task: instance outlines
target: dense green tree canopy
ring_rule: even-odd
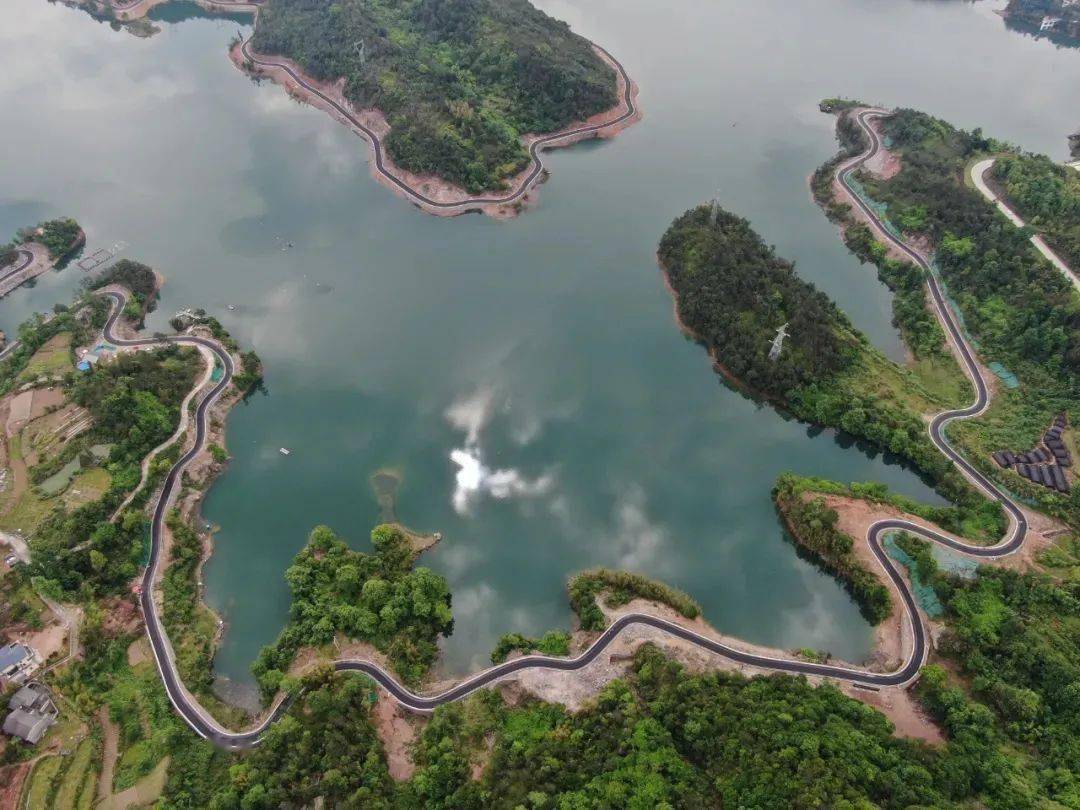
[[[1045,233],[1047,241],[1071,268],[1080,268],[1080,172],[1055,163],[1043,155],[1010,155],[999,158],[992,169],[992,176],[1001,186],[1010,205],[1018,211],[1028,224]]]
[[[326,526],[317,527],[286,573],[293,597],[289,624],[273,645],[264,648],[255,664],[255,672],[267,697],[281,685],[283,675],[301,645],[317,646],[330,643],[336,634],[369,642],[384,653],[406,682],[415,683],[424,675],[437,656],[436,637],[451,634],[453,626],[449,591],[445,578],[425,568],[413,568],[413,554],[406,537],[395,526],[383,525],[372,531],[373,553],[354,552]]]
[[[658,255],[676,295],[680,319],[711,351],[732,375],[756,390],[777,398],[787,398],[795,389],[828,379],[851,364],[854,353],[845,333],[849,322],[826,296],[795,273],[793,264],[776,256],[745,219],[725,211],[701,205],[677,218],[661,239]],[[770,344],[777,329],[787,322],[789,336],[778,359],[769,360]]]
[[[528,157],[520,142],[521,134],[549,132],[612,107],[616,103],[615,74],[595,53],[588,42],[523,0],[270,0],[261,13],[253,42],[257,52],[288,56],[316,79],[331,81],[345,78],[345,96],[359,108],[377,108],[386,114],[392,129],[386,145],[394,162],[411,172],[436,174],[473,192],[499,187],[502,181],[523,167]]]
[[[1069,281],[1038,254],[1028,241],[1030,234],[1014,226],[975,190],[964,185],[962,177],[968,159],[991,144],[978,131],[967,133],[918,111],[903,109],[884,121],[885,130],[902,154],[903,170],[887,181],[864,177],[872,197],[889,205],[889,217],[901,222],[911,211],[919,212],[917,226],[909,229],[926,237],[937,249],[937,261],[950,292],[962,310],[967,326],[982,345],[988,360],[998,358],[1013,366],[1027,366],[1046,375],[1044,379],[1076,394],[1080,377],[1080,302]],[[1027,159],[1005,160],[1004,167],[1020,166],[1017,184],[1027,186],[1034,165]],[[1053,203],[1032,200],[1031,206],[1067,209],[1068,202]],[[1063,223],[1075,228],[1075,217],[1064,216]],[[1032,188],[1032,198],[1042,196]]]

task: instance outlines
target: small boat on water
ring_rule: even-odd
[[[291,452],[288,448],[282,447],[278,449],[280,450],[279,451],[282,455],[287,456],[291,454]]]

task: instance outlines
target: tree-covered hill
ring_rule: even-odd
[[[270,0],[260,15],[253,43],[258,52],[289,57],[319,81],[345,78],[345,96],[358,107],[379,109],[386,114],[392,129],[386,147],[396,164],[416,173],[432,173],[474,192],[495,188],[525,165],[528,157],[519,139],[524,133],[553,131],[612,107],[617,102],[615,74],[594,52],[589,42],[523,0]]]
[[[989,536],[1002,528],[998,510],[974,492],[930,442],[922,416],[945,409],[946,402],[926,388],[911,371],[887,359],[860,334],[829,298],[796,274],[793,264],[775,255],[744,219],[712,206],[698,206],[676,219],[661,239],[658,256],[675,294],[680,321],[706,346],[724,372],[808,422],[840,429],[903,457],[918,467],[944,495],[964,508],[950,520],[954,528]],[[789,334],[776,360],[769,357],[774,333],[786,322]]]
[[[776,256],[743,218],[709,206],[701,206],[684,213],[670,227],[660,242],[659,257],[677,297],[680,320],[704,342],[727,370],[745,384],[772,397],[787,399],[794,389],[825,380],[850,366],[856,353],[848,321],[825,295],[796,275],[793,264]],[[787,322],[789,326],[784,348],[776,360],[769,360],[771,341],[777,329]]]

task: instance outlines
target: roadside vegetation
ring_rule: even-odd
[[[492,664],[503,663],[512,652],[520,652],[524,654],[537,653],[550,656],[568,656],[570,652],[570,635],[562,631],[549,631],[539,638],[527,637],[517,633],[504,634],[499,640],[491,655]]]
[[[1068,215],[1072,186],[1058,183],[1043,157],[1020,155],[1008,145],[984,136],[981,131],[966,132],[918,111],[903,108],[881,123],[893,150],[900,156],[901,170],[888,181],[861,171],[857,177],[871,199],[885,206],[885,216],[910,241],[928,246],[935,256],[939,276],[985,363],[996,363],[1019,379],[1019,389],[999,385],[987,415],[951,425],[948,434],[972,463],[1043,510],[1074,525],[1080,524],[1080,496],[1076,487],[1068,496],[1029,483],[1011,471],[1003,471],[990,461],[992,451],[1033,447],[1056,413],[1065,412],[1076,422],[1075,404],[1080,394],[1080,298],[1065,277],[1041,257],[1028,241],[1030,231],[1016,228],[976,191],[965,184],[966,167],[983,155],[994,154],[1032,211],[1042,210],[1048,237],[1053,229],[1064,246],[1076,218]],[[844,224],[848,245],[861,258],[876,263],[883,278],[911,277],[909,282],[892,284],[898,292],[894,312],[916,357],[933,359],[940,329],[919,313],[926,308],[920,269],[891,259],[866,227],[854,223],[848,205],[832,198],[831,176],[839,157],[815,174],[814,192],[829,215]],[[837,123],[843,156],[859,152],[863,145],[852,121],[845,116]],[[947,379],[949,374],[933,373],[921,379]],[[921,374],[927,369],[916,364],[915,371]]]
[[[826,504],[824,497],[805,486],[805,482],[792,475],[782,475],[773,490],[774,502],[798,549],[842,584],[859,607],[864,617],[872,624],[877,625],[890,615],[893,605],[889,591],[876,574],[861,562],[853,551],[854,539],[837,528],[839,514]]]
[[[711,206],[698,206],[677,218],[660,241],[659,259],[675,294],[680,321],[709,351],[721,373],[808,422],[838,429],[909,460],[943,495],[958,505],[953,521],[975,524],[986,534],[993,537],[1005,528],[1000,509],[975,492],[929,439],[924,416],[941,410],[948,404],[925,387],[912,371],[885,358],[851,323],[829,298],[796,274],[793,264],[778,257],[757,235],[746,220]],[[778,357],[770,360],[770,337],[785,323],[789,332]]]
[[[450,635],[453,628],[449,589],[444,578],[426,568],[413,568],[414,556],[407,538],[393,526],[383,524],[371,531],[373,553],[354,552],[326,526],[316,527],[285,575],[293,594],[289,623],[273,644],[262,649],[253,667],[264,697],[268,699],[280,688],[293,689],[296,682],[285,674],[301,647],[331,644],[339,634],[344,638],[368,642],[385,655],[405,683],[418,684],[438,655],[437,638]]]
[[[607,620],[598,602],[598,597],[603,597],[605,606],[613,609],[623,606],[637,597],[668,606],[686,618],[693,619],[700,615],[700,607],[690,596],[665,584],[633,573],[608,569],[594,569],[576,575],[571,578],[568,588],[571,607],[578,617],[581,629],[591,631],[603,630],[607,625]]]
[[[1047,242],[1070,268],[1080,268],[1080,172],[1054,162],[1044,155],[1028,154],[1008,154],[996,160],[990,172],[991,178],[1000,186],[1009,205],[1032,227],[1043,234]]]
[[[377,693],[368,678],[317,669],[303,678],[297,700],[261,746],[239,760],[211,790],[199,789],[194,795],[211,795],[207,807],[220,808],[306,806],[321,800],[330,805],[380,808],[583,807],[908,807],[985,806],[993,808],[1035,807],[1051,799],[1069,803],[1064,768],[1043,768],[1044,761],[1015,755],[991,710],[967,698],[942,679],[943,670],[930,669],[919,691],[929,707],[943,714],[955,736],[938,748],[896,737],[885,716],[829,686],[813,687],[801,678],[782,675],[750,678],[722,672],[691,674],[647,644],[636,652],[628,675],[605,686],[598,697],[575,714],[556,704],[527,699],[510,706],[497,692],[484,691],[462,702],[439,708],[422,731],[415,751],[416,772],[401,784],[390,780],[371,709]]]
[[[611,108],[617,102],[615,74],[594,52],[589,42],[523,0],[392,0],[380,3],[349,0],[330,4],[313,0],[270,0],[261,11],[252,44],[257,52],[288,57],[317,80],[332,82],[344,78],[344,95],[358,108],[377,108],[386,114],[391,130],[385,145],[396,164],[411,172],[437,175],[474,193],[499,188],[529,160],[520,139],[523,134],[551,132]]]

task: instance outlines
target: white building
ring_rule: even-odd
[[[0,683],[9,684],[22,684],[40,668],[42,661],[39,655],[33,648],[19,642],[12,642],[0,648]]]

